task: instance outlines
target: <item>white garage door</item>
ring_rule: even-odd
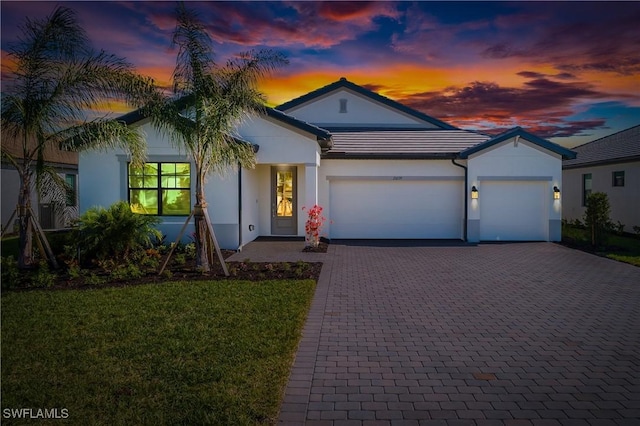
[[[464,184],[460,181],[438,181],[430,180],[404,181],[382,180],[332,180],[330,184],[330,200],[331,238],[396,239],[462,239],[463,190]]]
[[[547,186],[549,182],[529,181],[522,181],[494,182],[481,182],[479,189],[480,219],[480,240],[487,241],[548,241],[548,206],[547,202],[548,194]]]

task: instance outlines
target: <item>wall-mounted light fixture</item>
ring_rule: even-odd
[[[477,190],[476,186],[472,186],[471,191],[471,198],[474,199],[478,199],[478,188]]]
[[[554,195],[553,196],[554,200],[559,200],[560,198],[560,189],[556,186],[554,186],[553,191],[554,191]]]

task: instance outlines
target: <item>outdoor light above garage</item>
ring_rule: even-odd
[[[553,189],[554,193],[554,200],[559,200],[560,198],[560,189],[556,186],[555,185]]]
[[[478,199],[478,188],[477,190],[476,186],[472,186],[471,191],[471,198],[474,199]]]

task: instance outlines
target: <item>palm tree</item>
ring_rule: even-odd
[[[126,61],[103,51],[93,51],[86,33],[79,24],[75,12],[65,7],[58,7],[44,20],[27,20],[22,29],[22,37],[9,48],[9,56],[13,63],[8,78],[3,81],[1,116],[3,145],[2,158],[13,165],[19,174],[20,182],[18,213],[20,250],[18,262],[21,269],[33,266],[33,227],[37,225],[32,216],[31,195],[36,189],[54,201],[64,200],[67,189],[55,171],[46,167],[46,154],[48,149],[98,147],[102,148],[121,147],[131,155],[133,161],[142,162],[146,151],[145,139],[137,131],[106,117],[90,117],[88,111],[100,103],[117,98],[124,99],[133,106],[143,106],[154,92],[152,80],[138,76]],[[4,148],[11,144],[17,149],[12,152]]]
[[[265,98],[256,86],[261,78],[288,61],[280,54],[267,50],[243,53],[230,60],[223,66],[216,64],[210,38],[198,16],[194,11],[186,9],[183,3],[179,3],[177,10],[177,22],[172,41],[178,51],[175,70],[172,77],[174,94],[179,101],[165,103],[163,108],[156,109],[153,118],[154,124],[176,144],[185,149],[194,162],[196,178],[194,216],[195,221],[196,261],[198,268],[204,271],[211,271],[208,255],[210,249],[206,210],[207,206],[204,190],[206,176],[213,172],[222,172],[236,167],[251,168],[255,167],[255,153],[251,144],[239,142],[234,136],[234,129],[247,115],[264,111]]]

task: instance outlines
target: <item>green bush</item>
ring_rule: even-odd
[[[109,275],[110,279],[115,281],[141,278],[144,274],[136,264],[130,263],[131,264],[117,266],[116,268],[112,269]]]
[[[76,239],[79,249],[81,260],[85,263],[110,259],[120,262],[130,260],[134,255],[135,251],[142,250],[152,246],[156,239],[162,238],[162,234],[153,227],[161,221],[157,217],[133,213],[128,203],[123,201],[119,201],[108,208],[96,207],[90,209],[79,218],[76,233]]]
[[[57,275],[50,270],[48,264],[46,260],[41,260],[35,270],[31,276],[31,286],[41,288],[48,288],[53,286],[57,277]]]
[[[609,217],[610,211],[610,206],[607,194],[600,192],[596,192],[589,195],[586,201],[586,209],[584,215],[584,221],[591,234],[591,244],[595,247],[600,246],[605,243],[606,232],[612,228],[612,224]]]
[[[18,287],[20,286],[21,276],[16,259],[12,256],[8,256],[6,257],[1,257],[0,260],[1,279],[2,289],[6,290]]]

